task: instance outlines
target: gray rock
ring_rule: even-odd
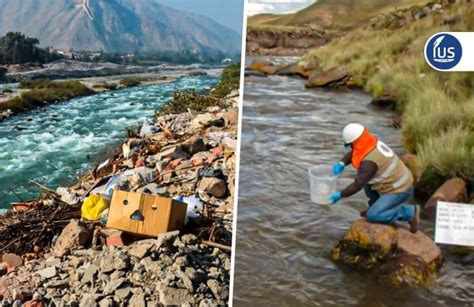
[[[36,273],[40,275],[42,278],[47,279],[54,277],[57,275],[57,271],[55,266],[53,266],[37,271]]]
[[[115,295],[116,295],[122,299],[122,300],[127,299],[131,292],[131,287],[125,287],[123,288],[118,289],[115,291]]]
[[[226,194],[227,190],[227,186],[224,180],[218,178],[210,177],[204,177],[200,182],[198,186],[198,191],[202,193],[207,193],[215,197],[220,198],[224,196]]]
[[[127,255],[121,252],[117,251],[114,252],[106,253],[104,257],[101,259],[100,266],[101,271],[105,273],[110,272],[114,270],[123,270],[128,268],[130,263]]]
[[[128,303],[130,307],[146,307],[146,305],[145,294],[143,293],[139,294],[134,294],[131,298]]]
[[[212,279],[210,279],[207,281],[207,285],[211,291],[213,293],[214,297],[220,300],[221,299],[221,295],[222,287],[220,283],[216,280]]]
[[[135,243],[137,243],[138,244],[134,244],[134,246],[132,246],[129,253],[131,255],[140,259],[144,258],[148,253],[152,247],[153,245],[154,244],[149,242],[143,243],[139,243],[141,241]]]
[[[99,307],[110,307],[114,306],[114,303],[112,299],[108,298],[106,298],[102,299],[99,303]]]
[[[159,286],[159,289],[158,289],[160,301],[163,305],[175,305],[192,304],[195,302],[193,296],[185,289],[179,289],[163,286]]]
[[[181,237],[181,240],[184,244],[191,245],[196,243],[198,238],[197,237],[196,235],[192,234],[186,234]]]
[[[82,283],[92,283],[94,280],[99,268],[96,266],[92,264],[91,264],[89,265],[88,265],[81,280]]]
[[[165,233],[158,235],[156,244],[158,249],[161,248],[165,247],[169,247],[173,245],[174,241],[178,236],[179,234],[179,230],[175,230],[177,231],[173,231]]]
[[[113,293],[127,280],[124,278],[120,278],[118,279],[112,280],[107,284],[106,285],[103,290],[104,294],[108,295]]]
[[[82,307],[95,307],[97,306],[96,299],[97,301],[97,296],[98,295],[85,293],[80,301],[79,305]]]
[[[201,300],[199,304],[199,307],[211,307],[218,306],[218,305],[217,301],[216,301],[212,299],[207,298],[202,300]]]

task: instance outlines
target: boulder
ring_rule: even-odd
[[[17,267],[19,267],[23,265],[23,260],[17,255],[13,253],[6,253],[2,255],[2,262],[9,268],[13,269]]]
[[[202,151],[207,151],[207,149],[203,139],[200,137],[196,135],[185,141],[182,145],[183,150],[189,154],[192,155]]]
[[[224,196],[226,194],[227,190],[227,186],[224,180],[218,178],[210,177],[204,177],[200,182],[198,186],[198,191],[209,194],[215,197],[220,198]]]
[[[90,231],[76,220],[72,220],[63,230],[58,238],[54,247],[54,255],[57,257],[61,257],[69,253],[73,250],[86,246],[89,241],[91,237]]]
[[[232,109],[224,113],[223,117],[224,119],[225,125],[229,126],[230,125],[237,125],[238,123],[239,112],[238,109]]]
[[[335,87],[343,85],[348,78],[348,74],[345,68],[341,66],[337,66],[323,72],[315,72],[310,76],[308,81],[305,85],[306,88],[323,87]]]
[[[333,250],[332,255],[333,260],[355,269],[364,271],[375,270],[379,278],[392,284],[396,282],[397,285],[425,285],[434,278],[436,271],[442,263],[442,253],[436,244],[427,236],[420,231],[414,234],[405,228],[392,225],[372,223],[365,220],[359,220],[352,224],[350,228]]]
[[[175,241],[179,234],[179,230],[175,230],[177,231],[173,231],[164,233],[158,235],[156,242],[157,249],[165,247],[169,247],[173,245],[174,241]]]
[[[374,97],[371,102],[372,105],[380,107],[389,108],[393,109],[394,108],[396,103],[396,99],[394,93],[390,91],[386,91],[377,97]]]
[[[307,69],[302,65],[298,63],[291,63],[276,70],[275,73],[276,75],[289,76],[298,76],[302,77],[306,79],[313,73],[313,71]]]
[[[436,211],[436,206],[438,201],[455,202],[463,202],[467,201],[467,193],[466,184],[464,180],[460,178],[451,178],[445,182],[442,186],[437,189],[424,206],[424,210],[430,215],[434,215]]]
[[[275,65],[270,61],[268,60],[259,59],[255,60],[250,64],[248,68],[251,70],[259,72],[265,74],[273,74],[281,67]]]

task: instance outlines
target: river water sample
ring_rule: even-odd
[[[308,169],[308,173],[310,186],[310,190],[311,200],[316,203],[325,205],[330,204],[329,196],[337,191],[337,176],[333,176],[331,167],[322,165],[323,166],[314,166]]]
[[[126,139],[126,127],[136,128],[140,122],[152,119],[156,111],[167,101],[171,99],[173,91],[192,88],[198,91],[214,86],[218,80],[221,70],[208,70],[209,76],[184,77],[170,83],[146,85],[102,93],[73,99],[16,115],[0,123],[0,208],[7,208],[11,202],[30,199],[37,196],[41,191],[27,180],[35,180],[52,188],[74,182],[80,174],[91,168],[95,163],[108,158],[110,153],[116,149],[118,143]]]

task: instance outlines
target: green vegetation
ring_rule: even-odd
[[[157,113],[158,116],[188,112],[188,110],[198,111],[202,111],[213,105],[218,105],[222,102],[222,98],[228,95],[234,90],[239,89],[240,85],[240,64],[233,64],[226,67],[223,71],[220,81],[216,87],[216,88],[211,91],[211,95],[204,95],[195,91],[194,89],[189,89],[181,91],[175,91],[171,100],[165,103],[161,109]]]
[[[239,89],[240,85],[240,64],[233,64],[228,66],[224,69],[219,83],[216,87],[212,92],[212,95],[218,97],[224,97],[231,93],[234,90]]]
[[[4,93],[13,93],[13,89],[10,87],[6,87],[1,91]]]
[[[88,95],[94,93],[93,91],[78,81],[65,81],[55,82],[45,79],[40,80],[30,81],[21,81],[19,87],[23,89],[31,89],[28,91],[24,92],[19,96],[0,104],[0,110],[10,109],[14,112],[20,112],[34,107],[65,100],[76,97]]]
[[[445,31],[474,31],[474,7],[468,4],[455,4],[444,8],[442,13],[436,13],[395,29],[367,28],[356,30],[333,42],[306,55],[302,61],[307,65],[320,65],[323,70],[339,65],[344,65],[357,84],[376,97],[387,93],[393,96],[396,102],[396,111],[403,114],[402,134],[405,147],[408,152],[417,153],[419,158],[419,174],[429,168],[433,168],[443,176],[458,175],[474,181],[474,101],[473,97],[474,79],[472,73],[440,73],[432,69],[425,63],[423,52],[425,42],[433,33]],[[446,15],[455,22],[445,22]]]
[[[171,114],[175,114],[188,112],[188,109],[196,111],[200,111],[204,110],[209,107],[215,105],[219,102],[219,99],[215,97],[200,94],[193,89],[185,89],[187,90],[177,91],[173,92],[173,97],[171,101],[166,102],[163,106],[157,113],[158,116],[166,115]]]
[[[62,57],[55,53],[49,53],[49,51],[38,47],[39,43],[39,39],[27,37],[23,34],[19,32],[8,32],[5,36],[0,38],[0,64],[21,64],[29,62],[37,62],[44,63],[52,61]]]
[[[94,89],[104,89],[113,90],[117,89],[118,85],[117,83],[109,83],[105,82],[103,83],[95,84],[91,87]]]
[[[137,86],[141,84],[142,80],[137,78],[128,78],[120,80],[120,84],[125,87],[130,87]]]

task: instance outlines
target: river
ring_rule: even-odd
[[[264,77],[249,76],[245,79],[241,151],[234,294],[234,306],[418,306],[471,305],[474,300],[474,262],[465,263],[468,259],[449,254],[436,282],[427,289],[391,289],[376,283],[369,275],[348,270],[334,263],[330,258],[331,250],[353,222],[359,219],[359,211],[365,208],[366,198],[362,192],[333,206],[313,204],[310,200],[307,170],[310,166],[335,163],[343,154],[341,132],[346,123],[357,122],[365,124],[396,151],[401,154],[400,133],[391,126],[391,113],[369,106],[371,97],[359,91],[318,89],[306,90],[302,79],[276,76]],[[341,188],[350,183],[355,173],[350,170],[345,172],[339,183]],[[428,234],[433,235],[432,224],[424,220],[420,228]]]
[[[92,167],[101,157],[101,153],[112,151],[120,141],[126,139],[126,127],[137,127],[140,121],[151,119],[160,106],[170,99],[173,91],[188,88],[199,90],[212,87],[217,83],[221,69],[208,70],[208,76],[190,77],[183,77],[174,82],[162,84],[147,85],[107,92],[74,99],[16,115],[0,123],[0,208],[7,208],[11,202],[17,202],[20,198],[24,200],[38,196],[39,189],[29,184],[27,180],[35,180],[53,188],[73,182],[77,176]],[[25,129],[20,131],[11,130],[15,125]]]

